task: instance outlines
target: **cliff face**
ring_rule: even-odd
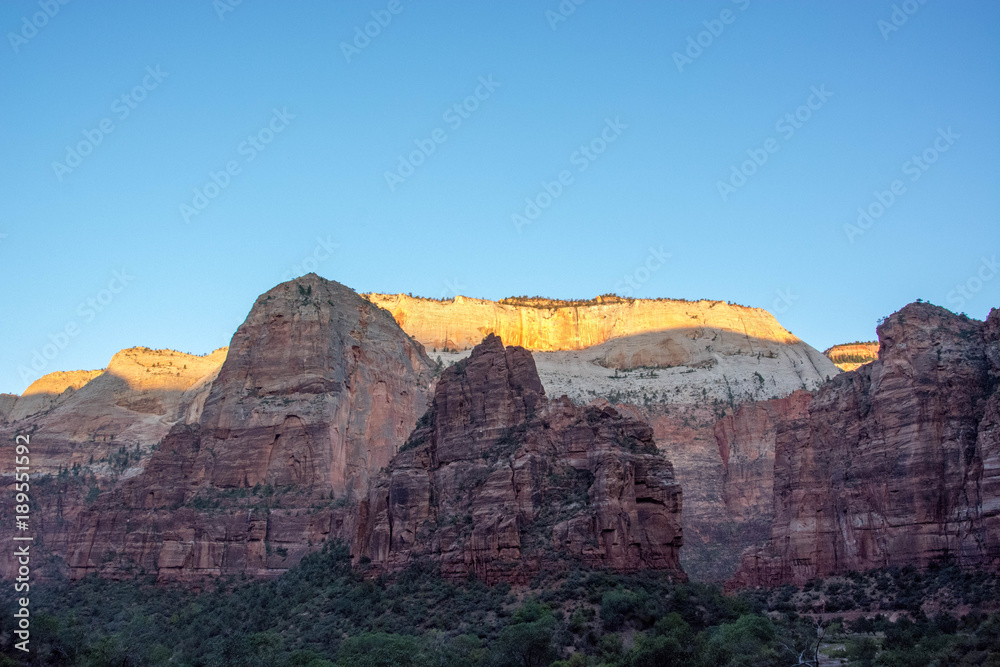
[[[786,421],[801,419],[805,414],[812,397],[809,392],[798,391],[787,397],[759,403],[742,404],[735,413],[725,416],[715,424],[714,433],[723,469],[722,499],[727,515],[733,520],[743,522],[760,522],[769,526],[771,521],[775,447],[778,425]]]
[[[824,351],[824,355],[828,357],[840,369],[846,371],[855,370],[861,366],[878,358],[879,344],[876,340],[871,342],[859,342],[834,346]]]
[[[799,390],[785,398],[762,401],[746,401],[734,410],[728,405],[717,402],[615,405],[616,409],[626,415],[648,422],[653,428],[657,446],[673,464],[676,478],[684,492],[683,512],[684,546],[680,556],[684,571],[696,580],[722,582],[732,577],[740,562],[741,554],[749,548],[761,548],[769,541],[771,530],[775,440],[779,423],[805,411],[812,394]]]
[[[22,433],[35,433],[32,463],[32,474],[57,474],[62,470],[84,470],[105,482],[135,474],[143,468],[153,447],[159,443],[174,423],[186,421],[189,412],[197,411],[226,355],[225,348],[201,357],[168,350],[130,348],[115,354],[106,369],[95,371],[58,372],[46,375],[35,382],[15,401],[9,417],[10,422],[0,428],[0,437],[7,441]]]
[[[18,398],[18,396],[14,394],[1,393],[0,396],[0,423],[7,421],[12,410]]]
[[[5,418],[14,421],[48,410],[72,396],[75,391],[81,388],[94,378],[102,374],[103,370],[92,370],[90,371],[59,371],[47,374],[32,383],[21,396],[15,396],[13,405],[7,411]]]
[[[581,303],[540,300],[522,303],[496,302],[459,296],[443,301],[401,295],[367,294],[366,298],[389,311],[403,329],[426,346],[432,348],[467,349],[477,344],[490,332],[510,344],[538,351],[577,350],[604,343],[612,339],[659,331],[708,328],[737,333],[738,337],[788,344],[799,342],[766,311],[717,301],[689,301],[633,299],[615,299]],[[654,361],[663,365],[683,364],[688,352],[682,347],[657,351],[652,347],[643,354],[657,356]]]
[[[879,328],[879,360],[838,377],[819,390],[804,417],[784,421],[777,426],[774,483],[774,517],[770,550],[746,554],[736,585],[773,584],[892,564],[926,565],[938,558],[950,558],[964,564],[1000,565],[1000,430],[998,384],[1000,377],[1000,311],[993,310],[985,323],[958,316],[936,306],[913,303],[887,319]]]
[[[88,464],[45,480],[37,497],[42,506],[34,516],[45,546],[75,578],[96,571],[110,576],[133,571],[157,572],[161,578],[195,579],[207,575],[244,572],[262,577],[282,571],[330,535],[350,536],[353,518],[347,506],[366,491],[369,473],[385,466],[426,408],[432,378],[429,361],[419,344],[406,337],[390,316],[347,288],[312,275],[276,287],[260,297],[233,338],[222,367],[205,382],[180,382],[189,359],[157,362],[148,372],[121,368],[136,354],[120,353],[106,371],[46,415],[60,417],[62,410],[79,409],[81,396],[89,390],[133,414],[131,428],[141,421],[133,415],[148,414],[159,430],[142,436],[150,452],[130,468],[102,470]],[[34,467],[54,474],[77,456],[72,445],[65,451],[52,445],[44,427],[32,436]],[[144,390],[136,390],[135,376],[155,376],[163,369],[161,380],[145,379]],[[69,420],[81,432],[101,432],[91,423]],[[9,426],[20,431],[32,425],[28,419]],[[121,433],[114,433],[114,448],[124,439]],[[92,446],[78,450],[87,457]]]
[[[611,408],[577,407],[565,400],[548,402],[529,352],[520,347],[504,347],[499,338],[489,335],[467,360],[446,370],[438,384],[431,407],[404,448],[376,480],[361,507],[353,556],[379,570],[395,571],[417,556],[438,560],[446,577],[463,577],[472,573],[486,581],[525,581],[542,568],[564,568],[569,561],[621,570],[662,569],[684,578],[679,564],[681,492],[670,463],[657,453],[649,425],[620,415]]]
[[[420,345],[408,339],[390,317],[345,286],[312,275],[281,285],[260,297],[232,340],[229,354],[207,398],[201,420],[201,447],[211,452],[199,462],[209,484],[219,488],[248,488],[260,484],[304,486],[358,498],[366,491],[369,472],[385,466],[426,408],[427,392],[432,381],[431,364]]]

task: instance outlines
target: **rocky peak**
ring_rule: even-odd
[[[505,348],[499,337],[490,333],[468,358],[449,368],[443,373],[433,400],[433,410],[436,417],[434,435],[437,461],[443,463],[477,457],[485,450],[495,445],[508,429],[521,425],[545,403],[545,395],[531,354],[523,348],[513,346]]]
[[[189,579],[240,572],[263,577],[282,571],[330,537],[353,535],[353,501],[366,495],[369,475],[388,464],[426,409],[433,381],[432,365],[421,345],[406,335],[389,314],[341,284],[310,275],[281,284],[259,297],[233,338],[221,367],[207,386],[196,410],[184,410],[185,419],[169,426],[162,422],[150,393],[131,397],[129,406],[163,429],[147,441],[158,445],[141,468],[102,481],[97,500],[81,501],[90,490],[69,480],[69,490],[82,496],[67,518],[60,506],[41,511],[40,516],[57,516],[46,545],[65,561],[72,578],[95,572],[118,576],[122,571],[155,573],[162,579]],[[193,361],[159,351],[130,350],[114,359],[114,388],[136,383],[177,394]],[[154,366],[148,364],[150,354],[159,355]]]
[[[878,358],[879,341],[858,342],[835,345],[825,350],[823,354],[827,357],[841,370],[846,371],[853,370]]]
[[[670,463],[657,452],[649,424],[622,416],[611,407],[576,407],[567,398],[547,402],[530,353],[519,347],[506,347],[492,334],[474,349],[469,359],[442,374],[431,406],[405,446],[373,484],[366,500],[361,503],[354,556],[380,571],[399,569],[415,557],[437,560],[446,576],[463,577],[473,573],[487,581],[525,581],[539,569],[564,567],[570,561],[622,570],[662,568],[684,578],[679,564],[681,492]]]
[[[233,337],[226,360],[212,386],[200,420],[199,466],[212,487],[246,488],[261,484],[303,487],[327,494],[363,496],[369,472],[385,465],[413,427],[416,417],[426,409],[426,396],[432,383],[431,364],[421,345],[402,332],[390,315],[343,285],[312,274],[279,285],[261,296]]]

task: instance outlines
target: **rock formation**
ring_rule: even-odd
[[[17,397],[7,416],[10,421],[19,420],[50,409],[72,396],[76,391],[84,386],[92,379],[102,374],[103,370],[93,370],[89,371],[57,371],[43,376],[31,384],[21,396]]]
[[[446,300],[435,300],[404,295],[366,294],[366,298],[389,311],[404,330],[429,348],[468,349],[479,343],[485,335],[493,333],[508,343],[536,351],[582,350],[616,339],[619,344],[606,350],[605,365],[621,369],[639,366],[675,366],[707,363],[711,355],[704,355],[704,344],[694,342],[707,336],[721,354],[765,354],[780,346],[801,343],[767,311],[718,301],[688,301],[664,299],[631,299],[615,297],[601,297],[583,302],[542,299],[508,299],[498,302],[459,296]],[[642,334],[669,331],[683,333],[666,344],[660,336],[642,339],[627,344],[620,342]]]
[[[490,334],[465,360],[443,372],[430,407],[406,445],[374,483],[360,510],[353,557],[379,571],[400,569],[415,558],[428,557],[438,561],[446,577],[460,578],[472,573],[486,581],[525,581],[542,568],[564,568],[571,562],[620,570],[661,569],[683,578],[679,563],[681,492],[670,463],[657,452],[649,425],[624,417],[609,407],[577,407],[567,400],[548,401],[529,352],[518,346],[504,347],[500,339]]]
[[[646,421],[653,427],[657,446],[671,461],[684,493],[682,520],[685,546],[681,553],[681,562],[685,572],[695,580],[722,582],[732,577],[739,564],[741,554],[748,548],[761,548],[769,541],[771,529],[771,494],[774,465],[774,450],[777,424],[806,409],[811,393],[800,390],[785,398],[739,403],[734,411],[730,405],[717,401],[686,403],[615,404],[615,408],[626,415]]]
[[[906,306],[879,326],[879,360],[836,378],[819,390],[805,415],[779,422],[776,433],[772,538],[769,549],[746,554],[734,585],[801,583],[812,577],[895,564],[924,566],[938,559],[996,567],[1000,560],[1000,311],[992,310],[985,324],[928,304],[918,303]]]
[[[837,345],[825,350],[823,354],[827,357],[842,370],[846,371],[855,370],[859,367],[876,359],[878,355],[879,344],[876,340],[869,342],[859,342]]]
[[[224,348],[202,357],[169,350],[151,350],[147,348],[131,348],[116,353],[104,370],[51,373],[34,382],[14,403],[7,426],[0,427],[0,440],[9,441],[18,433],[35,432],[32,465],[33,474],[58,474],[61,470],[82,469],[104,480],[133,475],[142,469],[153,447],[159,443],[173,424],[186,419],[188,411],[197,411],[226,355]]]
[[[369,474],[386,465],[425,410],[432,381],[431,364],[420,345],[403,334],[390,315],[343,286],[311,274],[274,288],[260,297],[235,335],[216,378],[193,383],[183,373],[193,362],[183,354],[172,362],[138,363],[132,350],[118,354],[104,373],[45,415],[61,415],[81,433],[102,434],[101,424],[68,418],[68,410],[82,410],[80,400],[89,391],[133,414],[130,427],[108,436],[108,450],[121,455],[118,443],[135,440],[152,452],[130,467],[99,470],[86,463],[68,472],[71,463],[104,445],[55,447],[46,428],[34,429],[35,470],[52,473],[36,496],[41,506],[35,517],[46,550],[61,559],[70,576],[144,571],[164,578],[195,579],[205,575],[245,572],[262,577],[281,572],[327,537],[351,534],[350,500],[366,493]],[[156,422],[158,431],[136,432],[136,426]],[[8,425],[9,429],[25,429],[31,419]]]
[[[8,394],[4,393],[0,395],[0,423],[3,423],[7,421],[12,410],[18,398],[18,396],[14,394]]]

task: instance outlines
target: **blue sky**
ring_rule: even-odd
[[[629,3],[594,0],[538,3],[350,2],[200,1],[133,3],[10,0],[0,6],[5,45],[0,48],[0,278],[3,282],[0,391],[19,392],[43,372],[102,367],[117,349],[140,345],[203,353],[227,344],[258,294],[307,269],[361,291],[495,298],[521,294],[580,299],[612,291],[636,296],[726,300],[770,309],[786,327],[817,348],[874,336],[875,321],[918,297],[982,319],[1000,299],[993,257],[1000,253],[1000,39],[1000,4],[985,2],[777,2]],[[859,208],[872,214],[858,226]]]

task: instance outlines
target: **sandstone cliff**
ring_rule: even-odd
[[[35,432],[32,465],[33,474],[57,474],[62,470],[77,469],[105,480],[134,475],[142,469],[152,449],[167,433],[173,424],[184,419],[186,412],[196,408],[225,358],[225,348],[204,356],[191,355],[171,350],[151,350],[147,348],[131,348],[116,353],[104,370],[51,373],[34,382],[15,402],[7,425],[0,428],[0,437],[9,442],[17,434]]]
[[[135,351],[120,353],[106,371],[44,417],[63,415],[70,428],[101,436],[100,425],[65,415],[87,391],[114,400],[114,409],[132,412],[126,432],[148,422],[136,415],[148,414],[160,430],[134,435],[152,452],[123,473],[83,464],[68,472],[66,464],[85,459],[99,444],[78,448],[52,445],[47,421],[33,430],[38,472],[63,473],[46,478],[36,497],[42,506],[33,516],[45,547],[74,578],[95,571],[111,576],[142,570],[164,578],[195,579],[207,575],[244,572],[261,577],[280,572],[331,535],[351,535],[350,500],[365,493],[369,474],[386,465],[425,410],[433,377],[422,347],[404,334],[388,314],[343,286],[311,274],[274,288],[260,297],[235,335],[215,378],[206,382],[189,382],[190,359],[165,360],[143,371],[123,369]],[[108,435],[109,448],[123,442],[123,431]],[[30,418],[8,426],[14,430],[32,427]],[[136,377],[145,378],[142,390],[136,390]]]
[[[772,513],[771,497],[777,424],[806,410],[811,394],[800,390],[785,398],[741,403],[735,410],[721,401],[703,401],[696,403],[617,403],[613,406],[624,414],[648,422],[653,428],[656,445],[671,461],[684,493],[682,518],[685,545],[680,557],[685,572],[695,580],[722,582],[732,577],[739,564],[741,554],[749,548],[762,548],[770,539]]]
[[[471,573],[486,581],[526,581],[539,569],[562,568],[573,562],[622,570],[662,569],[684,578],[679,562],[681,493],[670,464],[656,450],[651,427],[640,421],[623,417],[609,407],[578,407],[566,400],[547,401],[530,353],[517,346],[504,347],[499,338],[490,334],[464,361],[446,370],[437,386],[432,405],[405,446],[374,484],[360,510],[353,557],[379,570],[398,570],[417,557],[437,559],[446,577],[464,577]]]
[[[119,352],[104,371],[60,373],[44,377],[23,396],[0,401],[0,419],[18,408],[22,418],[0,427],[0,435],[36,432],[36,466],[48,487],[38,516],[53,552],[72,563],[72,575],[142,568],[168,578],[193,578],[224,571],[269,574],[282,570],[323,539],[356,534],[351,502],[366,497],[369,473],[386,465],[424,408],[430,389],[429,361],[384,313],[335,283],[308,276],[263,295],[235,337],[225,370],[226,348],[204,357],[138,348]],[[497,303],[459,298],[449,302],[369,295],[395,309],[394,316],[418,338],[428,332],[409,325],[442,317],[469,342],[499,326],[553,349],[534,353],[538,376],[551,395],[567,394],[577,406],[590,403],[652,426],[655,443],[675,465],[674,478],[685,490],[682,518],[687,545],[680,555],[685,570],[699,579],[728,579],[745,548],[763,545],[770,534],[769,484],[772,476],[777,423],[809,402],[804,390],[839,372],[828,359],[786,332],[766,312],[722,303],[601,299],[585,303],[538,300]],[[436,352],[447,363],[456,363],[471,352]],[[585,349],[572,348],[592,339],[604,341]],[[555,416],[560,402],[546,403]],[[523,417],[496,414],[509,422]]]
[[[829,359],[785,330],[765,311],[720,302],[599,298],[586,302],[513,299],[496,302],[462,297],[441,301],[398,295],[368,294],[367,298],[390,310],[403,329],[422,342],[443,364],[455,363],[468,356],[468,348],[488,332],[531,349],[542,382],[551,396],[567,395],[578,406],[601,401],[653,426],[658,447],[669,457],[685,493],[683,516],[686,545],[680,555],[685,570],[697,579],[722,581],[731,577],[745,548],[764,545],[770,534],[770,476],[773,470],[774,421],[785,411],[800,410],[805,394],[841,372]],[[797,392],[798,399],[790,402],[780,400]],[[716,428],[719,419],[729,419],[727,426]]]
[[[858,342],[833,346],[822,353],[842,370],[847,371],[854,370],[863,365],[877,359],[879,346],[877,341],[870,342]]]
[[[57,371],[43,376],[31,384],[21,396],[17,397],[15,402],[8,414],[8,420],[15,421],[48,410],[65,401],[92,379],[102,374],[103,370],[92,370],[90,371]]]
[[[819,390],[805,415],[777,424],[774,482],[774,516],[770,549],[746,554],[735,585],[801,583],[812,577],[895,564],[924,566],[939,558],[995,567],[1000,563],[1000,313],[994,309],[985,324],[928,304],[916,303],[890,316],[879,328],[879,360],[834,379]]]
[[[688,339],[703,337],[706,331],[723,354],[734,353],[757,354],[756,344],[789,345],[802,342],[781,326],[770,313],[761,309],[729,304],[719,301],[696,301],[608,298],[577,302],[537,299],[528,301],[511,299],[500,302],[458,296],[448,300],[435,300],[404,295],[366,294],[366,298],[389,311],[404,330],[429,348],[469,349],[491,332],[510,344],[536,351],[581,350],[610,341],[653,332],[675,331],[701,333]],[[605,361],[609,366],[621,368],[643,365],[673,366],[704,362],[700,345],[692,346],[681,336],[669,344],[660,344],[658,337],[629,347],[608,349]],[[731,334],[721,338],[716,332]]]

